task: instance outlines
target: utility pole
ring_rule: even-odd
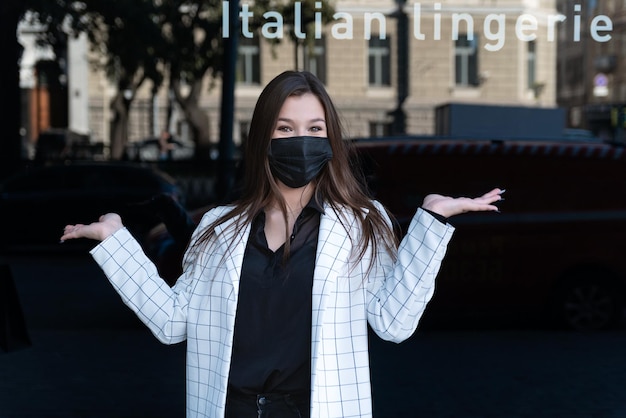
[[[240,31],[239,24],[239,0],[229,2],[229,18],[228,23],[230,36],[224,38],[224,65],[222,73],[222,91],[220,125],[219,156],[217,171],[217,185],[216,189],[219,200],[227,199],[229,194],[233,188],[235,177],[234,144],[233,137],[234,116],[235,108],[235,77],[238,52],[238,39]]]
[[[397,94],[397,101],[396,108],[389,113],[392,117],[391,135],[402,135],[406,134],[406,114],[403,108],[404,103],[409,94],[409,57],[408,34],[408,17],[404,9],[407,0],[395,0],[398,6],[396,11],[392,16],[396,18],[397,22]]]

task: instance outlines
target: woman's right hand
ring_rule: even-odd
[[[115,213],[107,213],[99,218],[99,221],[87,225],[83,224],[66,225],[64,229],[64,233],[60,239],[60,243],[70,239],[85,238],[102,241],[123,227],[121,219],[119,215]]]

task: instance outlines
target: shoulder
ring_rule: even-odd
[[[387,210],[384,205],[380,202],[376,200],[371,200],[371,202],[374,208],[375,209],[382,214],[382,215],[387,216]]]
[[[217,206],[210,209],[204,213],[191,238],[189,247],[195,250],[206,245],[212,245],[214,234],[218,229],[223,229],[223,225],[228,224],[232,224],[234,218],[228,218],[227,215],[236,207],[231,205],[232,206]],[[210,230],[214,231],[208,236],[205,234]],[[192,251],[188,250],[188,251],[191,255]]]
[[[205,227],[213,223],[233,210],[235,206],[231,205],[225,205],[223,206],[217,206],[210,209],[204,213],[198,226],[201,227]]]
[[[360,228],[364,222],[368,222],[367,219],[372,219],[371,215],[375,214],[374,218],[382,219],[384,223],[392,224],[389,213],[383,204],[376,200],[370,200],[370,205],[365,207],[359,207],[355,208],[345,205],[336,205],[325,203],[324,206],[324,216],[332,220],[338,221],[344,225],[344,227],[353,227]]]
[[[376,200],[370,200],[370,207],[364,207],[354,208],[344,204],[335,204],[324,202],[323,208],[325,213],[332,212],[336,213],[341,216],[355,217],[359,214],[362,214],[366,216],[373,210],[378,212],[384,216],[386,216],[388,212],[383,204]]]

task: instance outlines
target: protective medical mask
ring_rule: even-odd
[[[297,136],[295,137],[283,138],[271,140],[270,147],[268,154],[269,160],[269,164],[273,174],[282,182],[289,187],[294,188],[303,187],[314,179],[319,173],[325,165],[332,157],[332,150],[328,139],[323,137],[303,136]]]

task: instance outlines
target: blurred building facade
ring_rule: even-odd
[[[425,2],[392,0],[336,0],[333,5],[340,17],[323,27],[323,36],[297,51],[287,36],[277,45],[257,34],[251,39],[240,36],[236,87],[234,139],[238,145],[245,138],[254,105],[264,85],[281,71],[297,68],[313,71],[325,84],[342,115],[347,137],[378,136],[400,133],[423,135],[433,134],[435,129],[435,107],[447,103],[469,103],[543,107],[555,107],[557,100],[557,40],[548,36],[556,29],[557,0],[486,0]],[[72,101],[79,100],[89,109],[71,114],[69,123],[83,127],[86,119],[91,140],[107,143],[110,115],[109,102],[115,92],[112,83],[92,66],[80,64],[74,55],[68,70],[76,86],[86,86],[83,90],[71,87],[69,109],[81,109]],[[138,94],[131,109],[130,139],[135,142],[155,135],[163,129],[170,129],[181,141],[190,140],[182,112],[175,112],[170,126],[163,126],[169,97],[165,86],[155,100],[151,97],[150,86],[146,85]],[[217,142],[219,136],[220,96],[220,80],[207,81],[207,89],[200,103],[210,117],[211,136]],[[78,44],[84,61],[101,59],[87,53],[84,44]]]
[[[564,14],[576,14],[581,16],[580,40],[573,39],[572,33],[562,31],[559,42],[557,69],[558,88],[557,103],[568,110],[568,124],[572,127],[590,130],[599,137],[624,142],[624,129],[626,125],[626,74],[623,69],[626,64],[626,2],[619,0],[593,0],[585,2],[570,0],[557,0],[557,9]],[[593,31],[598,27],[605,27],[604,31]]]

